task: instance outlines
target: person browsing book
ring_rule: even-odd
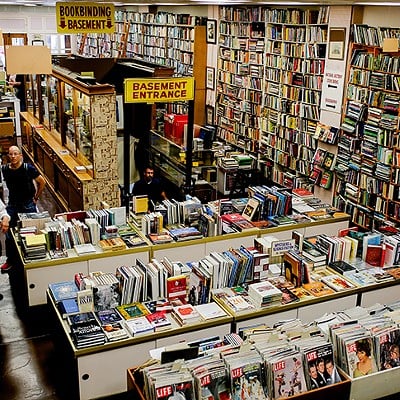
[[[148,166],[144,169],[142,178],[135,183],[132,192],[133,196],[146,195],[148,196],[149,204],[149,210],[152,211],[154,210],[154,205],[161,202],[163,200],[167,199],[167,195],[160,179],[154,177],[154,169]]]
[[[6,184],[8,191],[8,200],[6,209],[10,219],[9,224],[11,228],[16,227],[18,220],[18,213],[28,213],[37,212],[36,204],[45,186],[45,181],[36,168],[36,167],[29,163],[24,163],[22,153],[19,147],[15,146],[10,146],[8,154],[10,162],[2,166],[2,176]],[[11,265],[7,262],[0,267],[3,272],[9,270]],[[7,250],[11,248],[9,235],[7,235]]]

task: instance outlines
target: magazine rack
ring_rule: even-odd
[[[322,399],[327,400],[338,400],[336,399],[345,400],[350,399],[351,379],[340,372],[341,377],[343,381],[332,385],[306,392],[286,398],[280,398],[283,400],[289,399],[304,400],[318,400]],[[140,400],[146,400],[142,390],[143,385],[137,372],[138,368],[134,367],[127,370],[127,390],[132,393],[132,398]]]

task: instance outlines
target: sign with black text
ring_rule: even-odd
[[[58,33],[115,33],[115,20],[114,5],[110,3],[80,2],[56,2],[57,30]]]

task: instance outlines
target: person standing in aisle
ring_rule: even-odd
[[[26,111],[26,105],[25,84],[25,75],[17,74],[19,75],[11,75],[9,78],[8,84],[14,89],[15,95],[20,101],[20,110],[21,112]]]
[[[15,146],[10,146],[8,154],[10,161],[7,165],[2,165],[2,175],[8,190],[8,200],[6,209],[10,219],[9,224],[11,228],[16,227],[18,220],[18,213],[28,213],[37,212],[36,204],[45,186],[45,181],[33,164],[23,162],[23,156],[19,147]],[[2,272],[6,272],[11,268],[10,257],[11,251],[10,238],[8,233],[6,243],[8,260],[0,267]]]
[[[148,165],[143,172],[143,177],[135,183],[132,192],[133,196],[146,195],[148,196],[149,208],[150,212],[154,210],[154,205],[161,202],[167,198],[164,188],[160,179],[154,177],[154,169]]]

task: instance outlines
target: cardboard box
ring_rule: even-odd
[[[12,121],[0,121],[0,136],[13,136],[14,134],[14,125]]]

